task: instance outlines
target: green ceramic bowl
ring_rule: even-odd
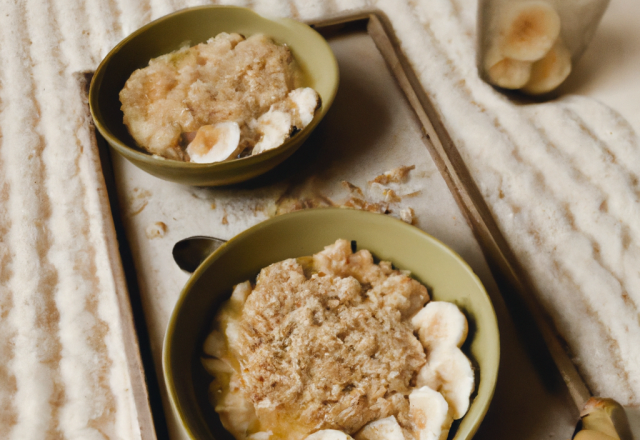
[[[233,439],[223,428],[207,397],[208,386],[211,380],[200,364],[203,342],[211,327],[216,308],[230,296],[232,286],[249,279],[254,280],[261,268],[284,259],[316,253],[339,238],[357,241],[358,249],[369,249],[377,258],[393,262],[396,267],[410,270],[415,278],[427,285],[433,299],[454,302],[463,310],[469,321],[469,335],[463,349],[476,367],[476,388],[469,411],[459,423],[454,424],[452,438],[459,440],[469,440],[479,427],[491,401],[496,383],[499,360],[499,336],[496,318],[490,299],[478,278],[464,261],[448,247],[421,230],[388,216],[349,209],[329,208],[300,211],[272,218],[249,229],[230,240],[206,259],[193,274],[182,291],[171,317],[164,342],[163,358],[164,376],[173,407],[191,439]]]
[[[328,44],[322,36],[305,24],[289,19],[267,19],[248,9],[236,7],[214,6],[204,6],[179,11],[150,23],[131,34],[116,46],[105,58],[96,71],[92,81],[89,96],[91,112],[97,128],[110,145],[119,153],[140,168],[160,178],[188,185],[204,186],[223,185],[244,181],[266,172],[289,157],[305,140],[325,115],[332,103],[337,90],[339,74],[336,60]],[[196,164],[158,158],[144,152],[137,147],[123,122],[119,93],[132,72],[147,65],[150,59],[180,48],[185,42],[194,45],[207,40],[221,32],[235,32],[248,36],[258,33],[269,35],[276,43],[288,45],[303,73],[305,85],[314,88],[320,95],[322,104],[310,124],[279,147],[261,154],[214,164]]]

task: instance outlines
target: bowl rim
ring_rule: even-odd
[[[230,170],[252,164],[265,161],[286,151],[295,146],[295,139],[306,137],[313,130],[328,111],[334,101],[339,83],[339,67],[335,55],[324,37],[310,26],[300,21],[284,17],[268,17],[246,7],[227,5],[201,5],[181,9],[160,17],[146,24],[132,32],[115,45],[103,59],[97,67],[91,80],[88,97],[90,112],[96,128],[114,149],[124,156],[146,164],[155,165],[160,164],[178,169],[211,169]],[[177,16],[202,10],[237,10],[257,18],[261,21],[275,23],[286,28],[290,28],[312,35],[326,51],[328,55],[328,63],[327,68],[331,73],[331,77],[336,79],[332,82],[328,95],[322,98],[320,111],[315,114],[313,120],[301,130],[278,147],[256,155],[219,162],[207,163],[197,163],[180,161],[166,158],[139,150],[124,143],[109,129],[103,119],[99,104],[98,92],[102,84],[105,70],[116,53],[138,36],[160,23],[170,20]]]
[[[476,421],[471,427],[466,438],[471,439],[476,433],[485,417],[495,393],[501,354],[499,327],[493,303],[483,284],[477,275],[465,260],[456,252],[440,240],[419,228],[387,215],[347,208],[335,207],[323,207],[302,210],[288,213],[267,219],[245,230],[231,238],[223,244],[204,260],[192,274],[183,287],[172,311],[165,333],[162,352],[162,362],[163,376],[172,409],[179,419],[180,424],[191,439],[197,440],[190,427],[186,422],[187,418],[182,408],[178,407],[176,387],[173,376],[173,370],[170,353],[170,349],[176,324],[181,307],[192,287],[208,268],[216,261],[226,248],[261,229],[269,227],[274,224],[299,217],[313,216],[320,212],[335,211],[333,212],[350,211],[355,216],[382,216],[397,227],[403,228],[420,237],[429,241],[439,249],[453,257],[471,277],[474,283],[479,287],[481,295],[488,305],[490,314],[489,327],[485,328],[496,342],[496,353],[489,362],[493,368],[482,372],[480,378],[476,383],[475,392],[478,393],[481,383],[487,391],[482,396],[476,395],[469,408],[476,403],[481,405],[480,411],[475,414]],[[463,418],[467,416],[468,411]]]

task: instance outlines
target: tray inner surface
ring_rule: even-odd
[[[97,135],[131,300],[158,438],[187,439],[170,408],[162,379],[161,354],[164,332],[174,303],[188,277],[172,262],[171,249],[176,241],[191,235],[211,235],[226,239],[271,216],[297,209],[318,206],[357,206],[398,216],[402,210],[414,209],[417,226],[449,245],[465,259],[482,280],[494,303],[501,332],[502,359],[496,394],[488,414],[475,438],[540,438],[555,434],[563,438],[570,436],[576,415],[565,388],[540,339],[527,330],[533,325],[524,305],[510,300],[508,311],[498,288],[510,289],[503,275],[504,269],[494,257],[495,249],[479,231],[477,219],[467,206],[471,197],[476,197],[472,181],[455,164],[457,155],[433,109],[424,110],[424,93],[413,78],[384,19],[368,12],[347,17],[328,18],[316,23],[316,28],[328,38],[340,66],[341,84],[333,106],[322,123],[296,154],[264,177],[233,187],[208,189],[187,187],[159,180],[143,172],[115,154],[109,154],[106,142]],[[369,183],[377,176],[398,166],[415,166],[405,183],[385,187]],[[494,274],[489,270],[485,253],[493,264]],[[390,188],[398,198],[388,196]]]

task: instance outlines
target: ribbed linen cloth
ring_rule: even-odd
[[[123,326],[126,316],[117,299],[126,294],[96,148],[91,139],[87,109],[76,73],[95,69],[111,48],[131,32],[159,16],[203,2],[179,0],[0,0],[0,439],[139,439],[141,435],[133,389],[138,379],[131,376]],[[476,0],[241,0],[219,2],[252,8],[262,14],[308,20],[351,9],[378,8],[388,16],[404,51],[428,95],[432,99],[505,237],[530,275],[540,299],[569,346],[582,374],[596,394],[613,397],[625,404],[640,405],[640,155],[638,138],[629,123],[613,110],[585,97],[567,96],[554,102],[517,106],[478,78],[475,63],[475,30]]]

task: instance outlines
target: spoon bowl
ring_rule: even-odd
[[[218,238],[206,236],[192,236],[179,241],[173,246],[172,254],[175,262],[182,270],[189,273],[193,273],[202,262],[217,249],[227,241]]]

